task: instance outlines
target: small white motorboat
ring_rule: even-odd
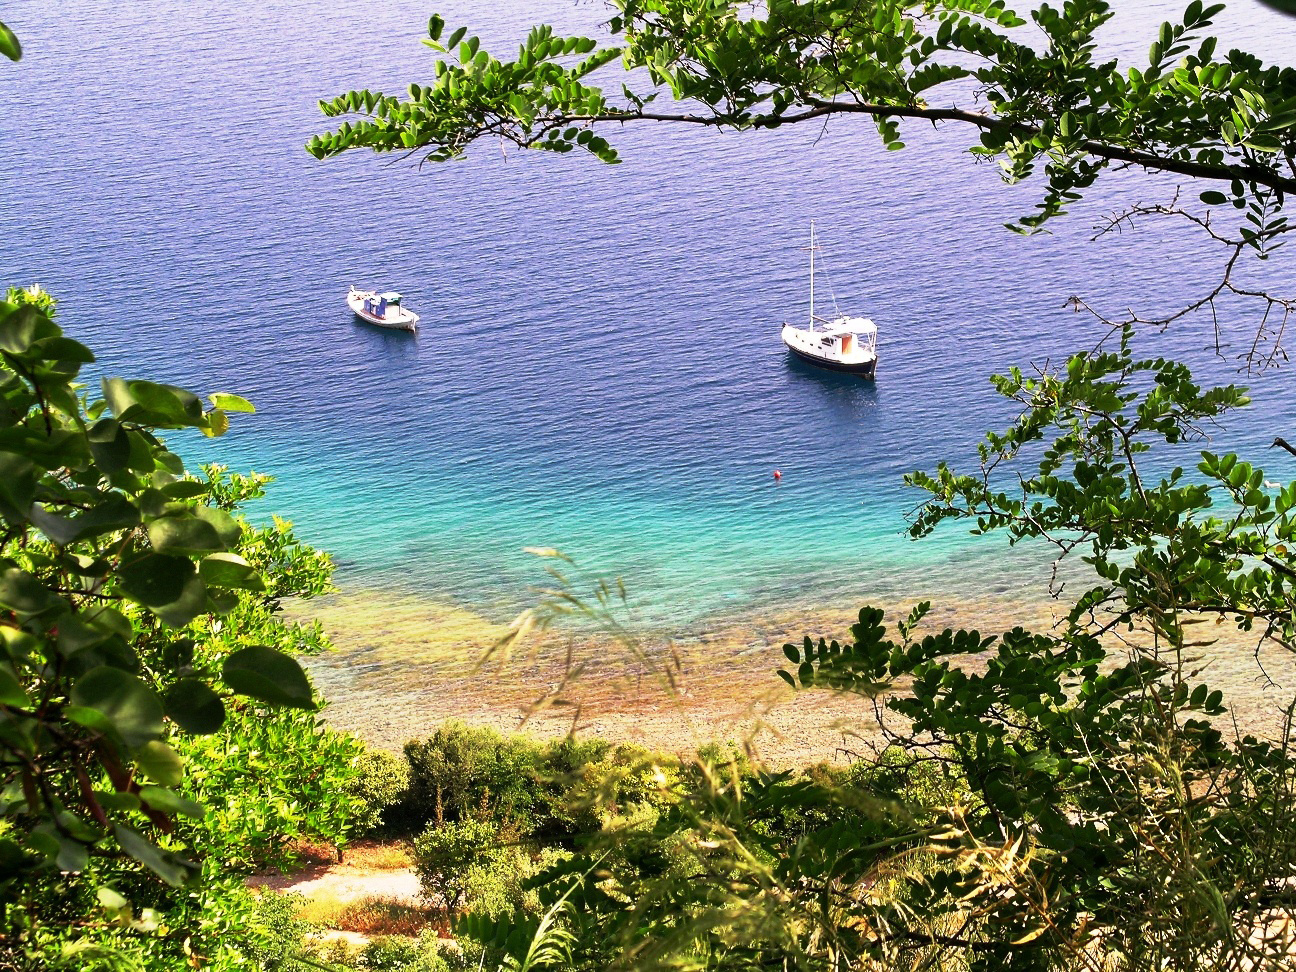
[[[810,253],[810,311],[808,327],[801,327],[788,323],[784,324],[781,331],[782,341],[791,352],[803,360],[823,368],[856,374],[869,379],[875,378],[877,358],[876,348],[877,328],[871,319],[845,316],[837,310],[834,297],[835,316],[831,318],[816,316],[814,312],[814,254],[819,249],[815,241],[815,229],[812,221]]]
[[[378,293],[369,291],[360,290],[352,286],[347,297],[347,304],[357,317],[369,323],[386,328],[415,331],[420,317],[401,305],[402,295],[395,292]]]

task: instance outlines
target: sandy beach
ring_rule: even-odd
[[[853,759],[879,740],[872,700],[824,691],[794,693],[775,673],[786,664],[781,646],[804,637],[844,638],[859,609],[784,610],[760,619],[718,619],[673,632],[634,632],[634,639],[618,639],[603,633],[558,628],[529,636],[508,655],[490,650],[508,633],[509,626],[451,605],[368,592],[342,594],[294,609],[300,616],[320,618],[334,640],[337,650],[307,662],[315,683],[329,703],[324,715],[331,725],[356,732],[372,744],[397,751],[408,739],[428,736],[442,720],[454,719],[507,732],[518,730],[546,738],[572,732],[688,754],[710,741],[736,741],[774,766]],[[1222,626],[1212,629],[1220,642],[1202,651],[1201,678],[1225,693],[1238,726],[1245,732],[1275,735],[1296,689],[1296,658],[1271,648],[1256,658],[1254,642]],[[1041,631],[1056,623],[1062,602],[994,598],[936,604],[924,623],[925,631],[961,626],[993,634],[1018,624]],[[888,607],[889,627],[905,615],[912,604]]]

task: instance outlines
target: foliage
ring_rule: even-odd
[[[449,720],[422,742],[412,741],[404,747],[411,777],[405,801],[390,814],[403,830],[472,819],[493,821],[511,832],[568,848],[602,829],[605,820],[629,807],[667,800],[681,773],[677,759],[630,745],[613,746],[601,740],[564,739],[544,744],[519,734],[507,735]]]
[[[303,967],[293,960],[301,953],[304,939],[313,929],[310,923],[302,919],[299,914],[304,900],[301,895],[263,892],[256,896],[249,922],[262,934],[253,939],[254,943],[248,950],[248,957],[256,968],[271,972],[299,972]]]
[[[501,882],[501,875],[515,863],[498,828],[485,821],[470,818],[431,826],[414,842],[415,867],[427,897],[444,905],[453,914],[474,890],[480,895],[490,896],[493,889],[486,886]]]
[[[185,740],[176,747],[191,765],[189,793],[208,808],[202,819],[183,831],[190,841],[221,867],[247,871],[257,868],[288,867],[297,860],[292,845],[300,840],[324,840],[341,846],[357,826],[360,803],[353,789],[362,746],[355,738],[327,727],[316,713],[298,711],[270,713],[255,706],[230,707],[224,726],[215,734]]]
[[[22,55],[21,45],[13,31],[4,24],[0,22],[0,53],[11,60],[16,61],[20,60]]]
[[[436,947],[429,947],[428,943],[401,937],[382,937],[374,940],[364,947],[357,962],[357,967],[388,972],[442,972],[451,968]]]
[[[364,836],[385,832],[393,825],[387,816],[408,799],[411,776],[409,760],[384,750],[366,747],[356,762],[357,775],[349,790],[359,802],[361,808],[354,817],[355,832]]]
[[[246,896],[225,867],[260,859],[293,835],[342,840],[353,803],[345,793],[356,744],[319,728],[310,682],[291,655],[323,649],[319,626],[285,623],[280,612],[284,598],[326,591],[332,562],[300,544],[285,521],[255,527],[237,514],[243,503],[262,494],[266,477],[230,475],[218,467],[191,476],[158,432],[191,429],[216,437],[228,428],[230,413],[253,408],[236,394],[213,394],[207,406],[184,389],[143,381],[103,380],[101,400],[88,401],[76,376],[94,356],[55,325],[49,294],[14,290],[0,307],[0,717],[0,899],[10,966],[101,962],[167,968],[188,962],[233,963],[249,940]]]
[[[1203,201],[1265,211],[1267,202],[1296,187],[1290,168],[1296,157],[1296,70],[1268,66],[1242,50],[1219,54],[1215,38],[1201,36],[1224,6],[1190,2],[1179,23],[1165,22],[1151,43],[1146,64],[1126,67],[1099,55],[1095,34],[1112,15],[1105,0],[1068,0],[1060,10],[1044,3],[1020,17],[998,0],[888,0],[862,5],[852,0],[784,0],[754,7],[736,0],[617,0],[608,27],[614,47],[586,37],[558,38],[548,26],[532,29],[513,61],[496,59],[461,27],[446,36],[444,18],[433,15],[424,43],[439,55],[432,84],[411,84],[405,98],[362,89],[320,104],[326,116],[362,115],[310,140],[308,150],[320,159],[354,148],[419,153],[431,161],[460,157],[468,145],[484,136],[557,153],[581,148],[606,161],[617,162],[617,152],[595,129],[641,120],[751,130],[853,114],[870,116],[887,148],[902,148],[899,119],[970,125],[980,135],[971,152],[998,159],[1007,180],[1022,179],[1042,165],[1048,186],[1037,212],[1019,221],[1023,229],[1035,229],[1075,200],[1106,167],[1126,164],[1228,183],[1229,192],[1204,192]],[[612,97],[588,81],[590,74],[619,57],[637,91],[624,83]],[[663,92],[679,105],[673,112],[649,106]],[[1259,244],[1275,214],[1250,231]],[[1019,38],[1029,20],[1037,32]],[[969,99],[985,108],[960,108]]]
[[[925,603],[888,634],[881,610],[865,608],[846,642],[811,641],[784,649],[793,667],[779,674],[796,688],[852,692],[876,700],[889,750],[878,766],[797,775],[721,770],[707,763],[630,828],[605,827],[573,857],[534,879],[543,911],[507,919],[465,916],[463,933],[502,952],[501,967],[1157,968],[1260,967],[1282,963],[1281,927],[1293,917],[1287,879],[1296,850],[1289,729],[1277,741],[1224,736],[1225,698],[1201,679],[1203,657],[1229,628],[1288,649],[1294,646],[1292,537],[1296,484],[1272,491],[1260,469],[1231,454],[1200,453],[1191,472],[1175,467],[1184,447],[1248,400],[1236,386],[1201,390],[1181,363],[1133,357],[1131,328],[1111,323],[1120,347],[1073,356],[1062,371],[998,376],[995,386],[1024,409],[1012,429],[986,437],[976,474],[914,473],[909,482],[931,495],[912,525],[916,538],[953,519],[1083,559],[1094,580],[1056,631],[921,633]],[[1186,217],[1229,253],[1221,282],[1160,325],[1229,296],[1258,298],[1278,333],[1269,361],[1296,302],[1237,284],[1231,274],[1245,249],[1265,258],[1291,229],[1282,213],[1296,159],[1296,73],[1219,46],[1205,31],[1224,8],[1194,1],[1152,41],[1146,64],[1124,65],[1099,55],[1095,36],[1112,12],[1101,0],[1037,6],[1026,18],[985,0],[813,0],[752,5],[725,0],[620,0],[608,27],[618,46],[533,29],[513,61],[498,60],[434,15],[426,44],[439,54],[435,81],[399,97],[357,90],[320,105],[327,116],[360,115],[307,145],[320,158],[358,147],[451,160],[482,136],[564,154],[580,147],[610,162],[617,153],[598,132],[612,122],[652,121],[751,130],[859,113],[871,117],[888,148],[900,148],[899,119],[970,124],[980,135],[971,152],[996,159],[1010,182],[1044,167],[1044,200],[1014,228],[1035,231],[1075,201],[1107,168],[1128,165],[1222,183],[1199,194],[1207,217],[1174,205],[1133,208],[1110,225],[1153,214]],[[616,96],[591,85],[590,76],[619,55],[631,78]],[[542,912],[563,936],[537,959]],[[1232,207],[1239,225],[1231,235],[1212,224]],[[649,103],[667,91],[677,107],[659,111]]]
[[[404,751],[410,767],[409,800],[411,823],[463,821],[472,818],[483,818],[509,822],[529,831],[534,801],[533,772],[540,752],[535,744],[520,735],[504,737],[490,729],[470,727],[460,722],[451,721],[439,726],[432,737],[422,742],[408,742]]]

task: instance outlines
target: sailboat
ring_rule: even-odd
[[[856,374],[868,379],[875,378],[877,358],[876,348],[877,328],[873,321],[866,318],[846,316],[840,313],[833,298],[834,316],[830,318],[816,316],[814,308],[815,254],[819,249],[816,240],[815,224],[812,220],[810,250],[810,314],[807,328],[785,322],[781,331],[782,341],[794,355],[814,365],[828,369]]]

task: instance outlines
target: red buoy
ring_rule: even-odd
[[[777,481],[782,479],[782,475],[780,470],[776,469],[773,473],[773,478]]]

